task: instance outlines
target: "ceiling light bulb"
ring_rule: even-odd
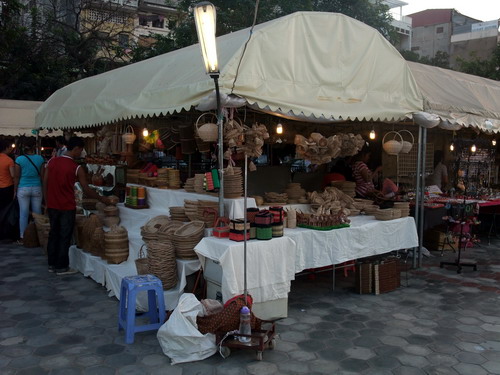
[[[492,145],[495,146],[496,146],[497,141],[495,140],[497,139],[493,139],[492,141]]]
[[[279,134],[283,134],[283,127],[281,123],[278,123],[276,130],[276,133]]]
[[[371,130],[370,135],[369,133],[369,137],[372,141],[373,140],[376,138],[376,134],[374,130]]]
[[[144,128],[143,132],[143,136],[146,137],[149,135],[149,132],[147,128]]]
[[[449,147],[450,151],[454,151],[454,145],[452,142]]]
[[[11,146],[13,148],[17,147],[16,146],[14,142]]]
[[[471,147],[471,152],[474,153],[477,151],[476,145],[474,143]]]
[[[44,147],[41,147],[41,151],[44,151]]]

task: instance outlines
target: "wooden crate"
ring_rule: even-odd
[[[373,265],[373,290],[375,294],[385,293],[396,289],[401,286],[400,273],[400,266],[398,258],[390,258],[383,261],[383,263]]]

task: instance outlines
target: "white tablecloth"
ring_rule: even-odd
[[[285,236],[267,241],[252,240],[247,242],[248,264],[247,269],[248,289],[255,302],[263,302],[286,297],[295,274],[305,269],[333,265],[365,257],[418,246],[418,239],[414,219],[409,217],[388,221],[378,221],[372,216],[351,216],[351,227],[327,231],[320,231],[300,228],[294,229],[285,229]],[[219,262],[223,270],[221,287],[224,301],[243,292],[243,243],[206,236],[195,248],[203,266],[205,257]]]
[[[305,269],[321,267],[338,264],[351,260],[385,253],[395,250],[410,248],[418,246],[418,238],[413,216],[387,221],[380,221],[371,216],[360,215],[351,217],[351,227],[325,231],[311,230],[302,228],[292,229],[285,229],[285,235],[294,240],[297,247],[295,265],[295,271],[299,272]]]
[[[158,210],[162,210],[168,215],[169,211],[169,207],[176,206],[184,206],[184,199],[191,200],[199,200],[218,201],[218,197],[212,195],[187,192],[183,189],[176,190],[172,189],[162,189],[150,187],[146,187],[147,193],[147,199],[149,207]],[[244,198],[239,198],[235,199],[224,199],[225,216],[231,219],[236,219],[243,218],[244,214]],[[247,198],[247,207],[252,208],[257,207],[254,198]],[[130,184],[126,184],[129,186],[140,186],[142,185]]]
[[[75,269],[82,273],[85,277],[90,277],[97,282],[107,288],[110,296],[116,296],[119,300],[120,296],[120,291],[121,281],[123,277],[135,275],[137,274],[136,266],[134,261],[127,261],[120,264],[109,264],[104,260],[98,257],[85,252],[75,246],[71,246],[69,251],[70,267]],[[177,270],[179,282],[175,288],[164,291],[165,302],[167,310],[173,310],[177,305],[179,297],[183,292],[186,285],[186,276],[196,272],[200,267],[200,262],[197,260],[183,260],[177,259]],[[145,311],[148,307],[146,293],[141,293],[137,299],[137,307]]]
[[[295,271],[295,251],[296,247],[294,241],[287,237],[273,238],[268,241],[261,241],[255,240],[247,242],[247,288],[256,303],[274,300],[287,297],[290,290],[290,281],[294,279]],[[194,248],[204,266],[205,257],[218,261],[223,269],[222,282],[221,287],[224,301],[244,292],[244,242],[237,242],[226,239],[221,239],[213,237],[206,237]]]

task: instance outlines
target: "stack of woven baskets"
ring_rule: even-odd
[[[129,247],[128,234],[127,230],[123,227],[119,226],[113,226],[110,231],[104,233],[104,241],[105,257],[108,263],[118,264],[123,262],[127,260],[129,253]]]
[[[392,209],[388,208],[390,209],[380,209],[375,212],[374,215],[377,220],[381,220],[384,221],[396,219],[401,217],[401,210],[397,209]]]
[[[175,206],[169,208],[170,212],[171,219],[177,221],[185,222],[189,221],[189,218],[186,216],[185,209],[183,206]]]
[[[108,205],[110,206],[106,206],[103,210],[104,214],[103,222],[105,226],[110,227],[117,225],[120,223],[119,211],[118,207],[117,207],[113,205]]]
[[[83,240],[82,247],[83,245],[83,250],[97,256],[104,257],[104,251],[102,233],[103,233],[101,220],[98,215],[92,214],[85,220],[82,230]],[[93,238],[96,231],[99,233],[95,236],[102,236],[99,238]]]
[[[395,209],[399,209],[401,212],[401,217],[406,217],[410,215],[410,211],[409,202],[396,202],[395,201],[394,206]]]
[[[172,241],[174,245],[175,249],[176,257],[180,259],[197,259],[197,256],[193,248],[200,242],[204,235],[205,222],[201,221],[192,221],[194,222],[187,223],[178,228],[172,235]]]

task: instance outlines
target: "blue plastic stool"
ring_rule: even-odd
[[[125,341],[128,345],[134,342],[134,336],[136,332],[141,332],[159,329],[165,320],[166,316],[163,289],[161,280],[153,275],[137,275],[123,278],[121,284],[119,311],[118,330],[125,329]],[[139,291],[147,291],[148,295],[148,311],[144,313],[136,315],[136,296]],[[135,321],[136,316],[144,316],[148,316],[150,320],[150,324],[136,326]]]

